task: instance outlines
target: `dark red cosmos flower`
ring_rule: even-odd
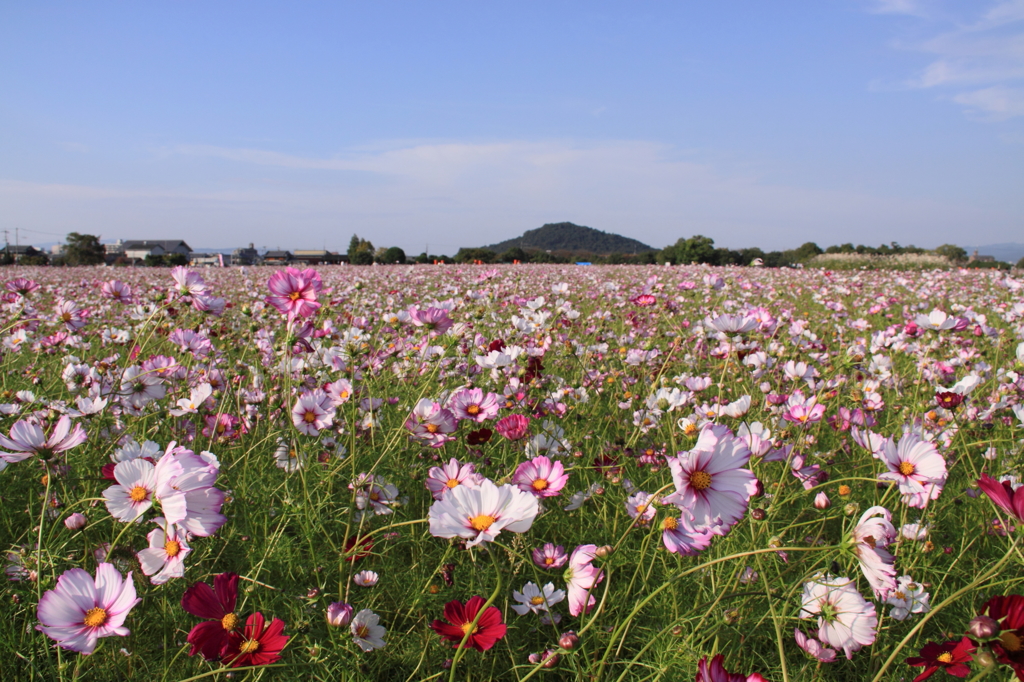
[[[1008,514],[1020,521],[1024,521],[1024,487],[1014,490],[1009,481],[1000,482],[983,473],[981,477],[977,482],[982,491],[998,506]]]
[[[444,615],[448,623],[436,619],[429,625],[442,639],[454,642],[457,649],[467,633],[470,633],[464,648],[472,647],[481,652],[492,648],[506,633],[507,627],[503,624],[500,610],[493,606],[487,608],[480,616],[479,620],[473,625],[474,620],[486,600],[479,596],[473,596],[463,605],[458,599],[447,603],[444,609]]]
[[[504,350],[506,346],[503,339],[499,338],[490,342],[487,348],[488,352],[499,351]]]
[[[239,577],[236,573],[223,573],[214,577],[214,588],[203,582],[194,583],[182,596],[181,605],[186,612],[207,621],[195,625],[188,634],[187,640],[192,646],[189,656],[199,653],[207,660],[216,660],[221,658],[228,644],[228,637],[240,625],[240,619],[234,613],[237,597],[237,585]]]
[[[965,664],[973,660],[972,654],[977,648],[977,644],[967,637],[963,637],[960,641],[950,641],[940,644],[930,642],[921,649],[919,657],[910,657],[905,660],[907,664],[915,667],[924,666],[925,670],[914,678],[913,682],[921,682],[929,677],[941,667],[949,675],[962,678],[970,674],[970,668]]]
[[[472,446],[487,443],[491,438],[493,434],[493,430],[486,428],[482,428],[478,430],[470,432],[467,436],[467,444]]]
[[[352,562],[369,556],[373,547],[373,540],[372,536],[367,536],[363,538],[356,537],[347,538],[345,542],[343,555],[345,561]],[[357,545],[360,549],[356,550]]]
[[[936,403],[941,407],[950,410],[954,409],[960,405],[963,401],[963,396],[962,394],[950,391],[944,391],[936,393]]]
[[[265,665],[273,663],[281,658],[280,653],[289,638],[283,634],[284,622],[275,617],[268,626],[264,627],[265,623],[264,617],[259,611],[249,616],[243,631],[235,630],[228,634],[228,646],[224,653],[224,660],[232,667],[247,665]]]
[[[655,296],[648,294],[641,294],[629,299],[633,304],[642,307],[649,307],[655,304],[657,300]]]
[[[1015,672],[1019,680],[1024,680],[1024,597],[1017,595],[993,596],[982,608],[980,613],[988,616],[999,622],[1001,630],[998,636],[998,640],[992,642],[991,647],[999,662],[1009,665]]]

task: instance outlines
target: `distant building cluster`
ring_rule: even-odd
[[[348,263],[349,256],[324,249],[268,250],[262,253],[250,243],[247,247],[236,248],[231,254],[195,252],[184,240],[119,240],[113,243],[103,244],[106,265],[139,265],[157,262],[183,262],[195,267],[206,267],[247,266],[264,264],[275,265],[311,266]],[[46,255],[44,251],[32,246],[7,244],[2,251],[16,262]],[[49,257],[59,257],[64,253],[65,245],[58,244],[51,247]]]

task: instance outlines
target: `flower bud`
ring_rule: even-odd
[[[560,659],[560,655],[556,652],[549,649],[542,654],[543,658],[542,667],[550,669],[556,666]]]
[[[342,602],[333,602],[328,606],[326,615],[327,623],[332,626],[337,627],[342,627],[346,626],[350,623],[353,611],[353,607],[350,604]]]
[[[605,558],[611,554],[613,550],[613,547],[609,545],[605,545],[596,549],[595,553],[596,557]]]
[[[969,624],[967,630],[972,637],[982,640],[989,639],[998,635],[1000,631],[1000,627],[997,621],[989,616],[979,615],[972,619]]]
[[[562,634],[558,642],[559,646],[563,649],[567,650],[571,650],[575,648],[579,641],[578,635],[573,631],[569,631]]]
[[[766,513],[764,509],[759,508],[755,508],[750,511],[752,519],[760,521],[766,519]]]
[[[87,519],[83,514],[76,512],[68,516],[64,521],[65,526],[70,530],[75,531],[80,530],[87,525]]]
[[[831,502],[826,493],[822,491],[817,494],[814,499],[814,506],[816,509],[823,510],[827,509],[831,506]]]
[[[860,505],[855,502],[845,504],[844,509],[844,514],[848,516],[852,516],[858,513],[860,509]]]

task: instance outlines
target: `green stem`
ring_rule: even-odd
[[[470,625],[466,630],[463,638],[458,646],[456,653],[453,657],[449,675],[449,682],[454,682],[456,669],[458,663],[465,654],[466,650],[466,644],[472,634],[475,630],[478,622],[482,616],[498,597],[502,587],[501,576],[501,572],[496,553],[487,549],[494,565],[496,580],[495,588],[488,600],[483,605],[479,610]]]

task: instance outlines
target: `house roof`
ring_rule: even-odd
[[[190,253],[193,249],[182,240],[128,240],[123,243],[124,250],[143,250],[152,249],[158,246],[162,248],[166,251],[170,251],[182,244]]]
[[[6,244],[3,251],[10,254],[12,253],[19,254],[30,254],[38,252],[40,251],[31,245],[14,245]]]
[[[291,258],[292,254],[288,251],[280,250],[271,250],[273,251],[268,251],[264,254],[264,258]]]

